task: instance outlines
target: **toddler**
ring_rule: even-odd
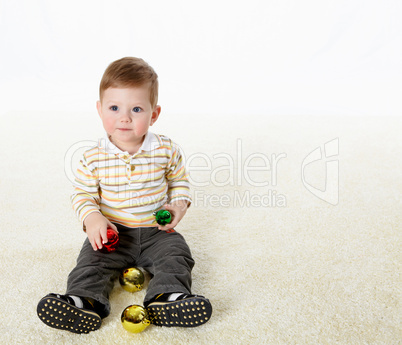
[[[77,171],[74,192],[72,196],[72,207],[81,221],[87,236],[77,260],[76,267],[69,273],[65,295],[51,293],[40,300],[37,309],[38,316],[48,326],[77,333],[86,333],[100,328],[102,319],[110,314],[109,294],[119,273],[127,267],[141,267],[152,275],[143,304],[152,316],[152,323],[162,326],[196,327],[208,321],[212,313],[212,307],[208,299],[202,296],[191,294],[191,271],[194,265],[190,250],[183,237],[173,229],[184,216],[191,202],[187,175],[179,148],[172,140],[165,136],[147,131],[158,119],[162,108],[158,104],[158,75],[142,58],[126,57],[111,63],[105,71],[100,84],[100,99],[97,103],[97,110],[106,132],[106,137],[95,146],[84,153]],[[105,254],[99,251],[107,241],[108,227],[118,232],[120,242],[117,251]],[[152,212],[162,208],[167,209],[172,215],[172,221],[164,226],[157,224]]]

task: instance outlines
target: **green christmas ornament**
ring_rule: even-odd
[[[162,209],[158,211],[156,211],[153,213],[158,224],[163,226],[171,222],[172,217],[170,212],[166,210]]]

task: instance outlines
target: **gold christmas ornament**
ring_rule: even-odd
[[[121,272],[120,276],[119,277],[119,281],[121,285],[126,291],[131,292],[135,292],[139,291],[143,289],[145,279],[144,276],[143,272],[137,268],[133,267],[134,268],[128,268]]]
[[[134,333],[138,333],[142,332],[145,328],[149,326],[150,322],[147,310],[141,306],[137,305],[130,305],[122,312],[121,319],[122,324],[125,329],[130,332]]]

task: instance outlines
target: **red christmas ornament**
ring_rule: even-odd
[[[110,253],[116,251],[119,245],[119,238],[118,234],[115,230],[108,228],[107,230],[107,234],[108,242],[103,244],[103,247],[100,249],[98,250],[102,253]]]

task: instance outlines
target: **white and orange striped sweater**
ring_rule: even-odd
[[[157,225],[152,213],[163,206],[167,202],[178,200],[185,200],[191,203],[191,198],[188,179],[184,164],[183,157],[178,146],[167,137],[148,132],[141,147],[137,153],[132,155],[117,148],[107,137],[99,141],[98,145],[84,152],[82,159],[77,170],[75,181],[75,189],[71,198],[73,208],[82,223],[88,215],[94,212],[100,212],[112,222],[118,223],[128,227],[149,227]]]

